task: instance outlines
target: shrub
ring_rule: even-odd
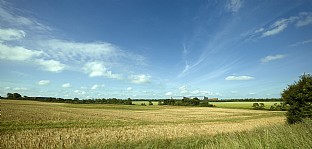
[[[210,102],[208,100],[204,100],[198,104],[200,105],[198,106],[203,107],[214,107],[214,105],[208,103]]]
[[[288,86],[288,88],[283,91],[282,96],[282,97],[285,101],[285,103],[290,105],[289,109],[286,115],[288,124],[291,124],[299,122],[301,122],[306,118],[311,119],[312,117],[312,76],[309,74],[305,74],[300,77],[299,81],[294,83],[294,84]]]
[[[152,101],[149,101],[149,105],[153,105]]]
[[[275,104],[271,106],[270,109],[272,111],[288,111],[290,107],[289,108],[289,104],[287,104],[283,102],[284,103],[277,104],[279,103],[273,103]]]
[[[145,103],[141,103],[141,106],[146,106],[146,104]]]
[[[259,103],[261,104],[257,103],[253,103],[253,106],[251,106],[255,108],[253,109],[259,110],[263,110],[265,106],[264,103]]]

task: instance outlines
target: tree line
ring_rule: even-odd
[[[23,97],[18,93],[7,93],[7,99],[16,100],[28,100],[37,101],[48,102],[65,103],[82,104],[118,104],[129,105],[133,105],[132,102],[133,101],[129,98],[126,100],[114,98],[110,98],[106,99],[105,98],[99,99],[87,99],[79,100],[79,98],[69,99],[58,98],[52,97],[33,97],[23,96]]]

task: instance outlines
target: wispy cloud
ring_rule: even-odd
[[[25,37],[26,35],[26,33],[22,30],[10,29],[12,28],[5,29],[1,29],[0,27],[0,42],[2,41],[6,41],[17,40]]]
[[[0,21],[4,23],[11,24],[9,25],[14,27],[21,28],[25,28],[29,29],[33,31],[40,31],[38,32],[45,31],[49,31],[53,30],[51,28],[40,23],[33,18],[26,17],[18,15],[18,13],[22,14],[26,14],[26,12],[22,10],[15,8],[10,8],[9,3],[1,1],[0,4]]]
[[[132,90],[132,87],[129,87],[125,90],[130,91]]]
[[[92,86],[91,89],[94,90],[98,88],[100,86],[96,84]]]
[[[8,46],[0,43],[0,59],[13,60],[17,61],[21,61],[28,60],[34,57],[36,57],[42,54],[42,52],[40,51],[30,50],[20,46]]]
[[[275,22],[268,28],[270,29],[268,29],[264,32],[262,33],[262,37],[271,36],[277,34],[281,32],[285,29],[286,29],[289,23],[293,22],[296,18],[297,17],[292,17],[288,19],[282,19]]]
[[[118,45],[103,41],[89,42],[79,42],[72,40],[67,40],[59,38],[59,35],[55,32],[51,32],[53,29],[46,25],[41,24],[39,20],[33,17],[29,13],[19,9],[11,7],[10,3],[6,2],[0,1],[0,20],[1,24],[0,31],[0,59],[20,61],[28,60],[31,64],[40,66],[41,70],[52,72],[61,72],[66,69],[70,70],[79,71],[82,66],[83,72],[88,73],[90,77],[102,76],[103,77],[115,79],[122,79],[122,73],[127,74],[129,69],[133,68],[138,65],[142,66],[146,65],[146,57],[138,54],[121,49]],[[110,69],[118,70],[120,74],[113,73]],[[145,78],[140,79],[135,82],[143,82],[147,80]],[[2,26],[11,26],[8,28],[2,28]]]
[[[312,13],[310,12],[301,12],[303,13],[299,13],[299,15],[290,17],[285,19],[285,18],[280,19],[276,21],[268,27],[262,27],[254,31],[255,34],[260,33],[261,35],[261,37],[266,37],[275,35],[280,33],[285,30],[288,26],[294,24],[298,27],[306,26],[307,25],[312,24]]]
[[[242,6],[242,1],[240,0],[228,0],[226,4],[226,6],[227,10],[228,10],[234,13],[239,11],[239,10]]]
[[[132,83],[138,84],[149,83],[151,78],[151,76],[149,75],[143,74],[139,74],[137,75],[130,75],[129,78],[130,79]]]
[[[181,86],[180,88],[179,86],[180,93],[183,94],[188,93],[188,91],[187,86]]]
[[[170,96],[174,94],[172,92],[168,92],[164,94],[167,96]]]
[[[312,24],[312,13],[310,12],[304,12],[300,13],[300,15],[301,19],[297,21],[296,26],[299,27],[305,26],[311,24]]]
[[[270,55],[265,57],[261,59],[261,63],[268,63],[268,62],[276,60],[281,59],[285,57],[285,55],[279,54],[277,55]]]
[[[43,86],[41,85],[46,85],[50,84],[50,80],[41,80],[36,84]]]
[[[36,61],[40,66],[41,64],[41,69],[45,71],[53,72],[58,73],[63,71],[66,67],[66,65],[61,63],[61,62],[53,60],[47,60],[41,59],[37,59]]]
[[[307,40],[295,43],[289,46],[298,46],[307,44],[312,43],[312,39],[308,40]]]
[[[232,81],[241,81],[250,80],[254,79],[254,77],[248,76],[229,76],[225,78],[225,80]]]

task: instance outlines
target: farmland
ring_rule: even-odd
[[[275,133],[285,133],[283,129],[292,130],[294,134],[303,135],[307,139],[301,138],[305,146],[311,146],[311,133],[300,133],[300,130],[307,132],[311,131],[311,124],[308,129],[301,125],[285,126],[285,112],[277,111],[254,110],[221,108],[195,107],[173,106],[160,106],[156,105],[150,106],[129,105],[85,104],[49,103],[45,102],[14,100],[1,100],[1,124],[0,128],[1,134],[1,148],[131,148],[135,147],[144,148],[162,148],[166,147],[173,148],[190,147],[219,148],[228,147],[223,145],[230,144],[237,141],[235,138],[243,141],[241,145],[244,145],[244,140],[238,139],[243,135],[261,137],[261,135],[270,136],[274,136],[277,134],[266,134],[270,130],[279,131]],[[302,142],[292,141],[290,145],[302,144]],[[226,142],[228,140],[234,139],[233,142]],[[257,138],[252,138],[257,142]],[[230,145],[235,148],[235,144]],[[265,130],[263,134],[262,128]],[[248,147],[247,143],[244,147]],[[263,141],[271,142],[268,140]]]

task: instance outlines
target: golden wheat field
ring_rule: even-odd
[[[52,103],[29,101],[1,100],[1,127],[0,125],[1,136],[0,143],[2,148],[98,148],[113,144],[135,142],[154,139],[165,138],[180,138],[198,136],[214,135],[219,133],[234,132],[249,130],[259,127],[268,126],[285,123],[284,112],[260,111],[256,110],[230,109],[199,107],[161,106],[140,106],[122,105],[80,104]]]

